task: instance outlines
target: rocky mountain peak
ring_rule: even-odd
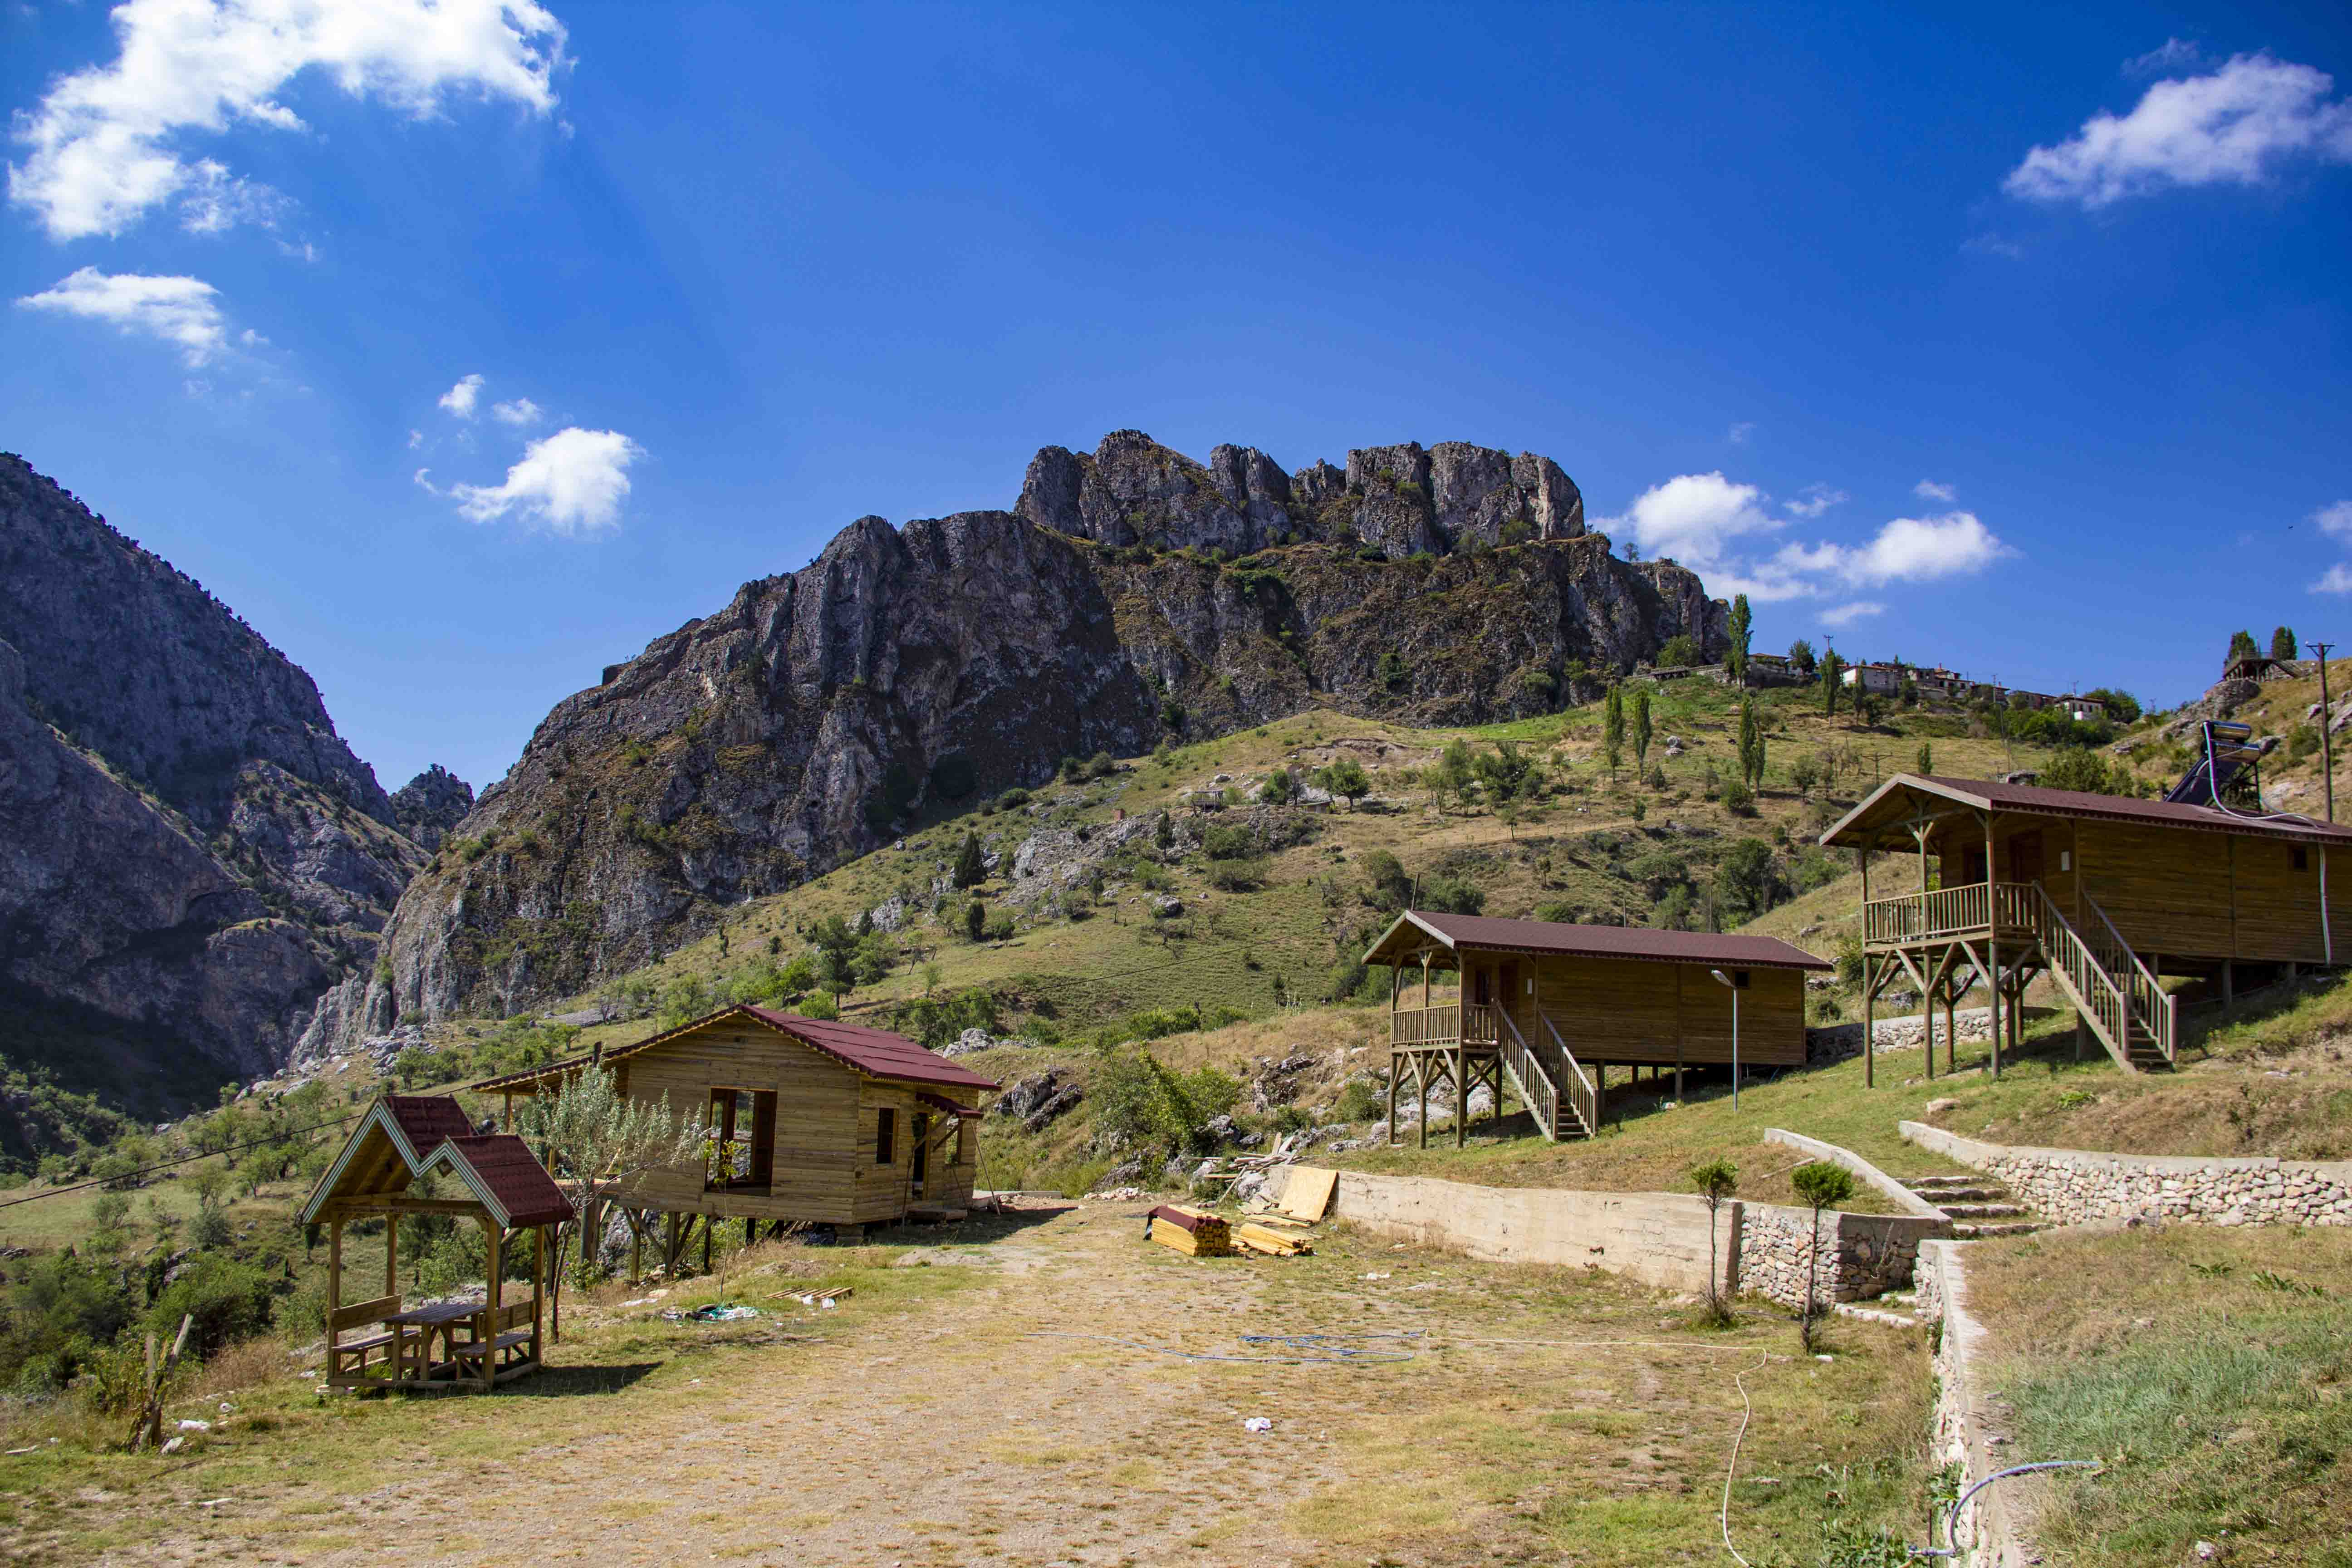
[[[1132,429],[1108,434],[1090,456],[1047,446],[1030,463],[1015,512],[1038,526],[1114,547],[1217,550],[1236,555],[1303,540],[1372,547],[1391,559],[1583,535],[1584,510],[1580,491],[1556,462],[1535,453],[1512,454],[1461,442],[1373,447],[1350,450],[1344,470],[1320,459],[1292,474],[1258,448],[1220,445],[1204,466]]]
[[[447,834],[465,817],[474,805],[474,793],[470,785],[436,763],[429,766],[389,797],[395,823],[404,834],[425,851],[437,851]]]

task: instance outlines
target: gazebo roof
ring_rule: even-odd
[[[572,1216],[568,1200],[523,1140],[509,1134],[478,1135],[455,1098],[385,1095],[371,1107],[320,1181],[302,1210],[303,1223],[313,1223],[331,1203],[394,1198],[404,1194],[417,1178],[438,1167],[449,1170],[488,1216],[506,1228],[559,1223]]]
[[[1779,939],[1742,934],[1678,931],[1633,927],[1584,925],[1408,910],[1401,915],[1364,955],[1366,963],[1398,963],[1409,953],[1432,946],[1450,952],[1467,948],[1594,958],[1754,967],[1829,970],[1832,964]]]

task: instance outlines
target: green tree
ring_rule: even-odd
[[[1933,755],[1931,744],[1924,740],[1920,742],[1916,757],[1916,771],[1922,775],[1931,775],[1933,772]]]
[[[1730,610],[1728,626],[1729,637],[1726,655],[1727,671],[1736,683],[1745,685],[1752,628],[1752,616],[1748,596],[1743,593],[1736,595]]]
[[[1432,792],[1439,797],[1441,810],[1446,797],[1461,798],[1465,795],[1475,775],[1474,760],[1468,744],[1458,738],[1446,743],[1430,772]]]
[[[1784,887],[1769,843],[1751,837],[1735,841],[1717,865],[1714,879],[1714,894],[1727,921],[1743,921],[1769,911]]]
[[[1656,666],[1663,668],[1688,668],[1700,662],[1702,656],[1698,642],[1687,633],[1678,632],[1665,640],[1657,654]]]
[[[2275,628],[2273,634],[2270,647],[2270,658],[2280,660],[2295,660],[2298,657],[2298,642],[2294,632],[2289,626],[2280,626]]]
[[[2137,721],[2143,714],[2143,705],[2129,693],[2117,689],[2097,688],[2085,691],[2084,695],[2102,702],[2112,719],[2118,724],[2128,725]]]
[[[968,938],[975,942],[981,941],[985,931],[987,913],[985,905],[980,900],[973,900],[967,907],[964,912],[964,926]]]
[[[1737,745],[1737,753],[1742,783],[1751,790],[1761,785],[1766,763],[1766,741],[1763,730],[1751,701],[1743,697],[1740,709]]]
[[[1825,713],[1833,717],[1836,712],[1843,665],[1840,657],[1832,646],[1823,656],[1820,665],[1820,677],[1824,695]]]
[[[698,1110],[681,1117],[667,1100],[646,1101],[621,1094],[611,1069],[592,1066],[562,1078],[553,1092],[530,1095],[517,1109],[517,1130],[540,1153],[551,1174],[567,1183],[572,1218],[558,1227],[550,1279],[551,1332],[560,1341],[560,1293],[567,1251],[576,1249],[582,1285],[585,1287],[595,1258],[588,1239],[602,1232],[595,1221],[604,1201],[652,1170],[703,1163],[708,1139]]]
[[[1626,735],[1626,713],[1622,686],[1612,683],[1604,700],[1603,727],[1603,748],[1606,765],[1613,782],[1619,768]]]
[[[1490,801],[1500,806],[1531,792],[1539,778],[1532,761],[1521,754],[1515,742],[1500,740],[1493,752],[1478,754],[1472,764],[1475,777]]]
[[[1791,664],[1799,672],[1810,678],[1814,673],[1816,667],[1815,652],[1808,639],[1800,637],[1792,641],[1788,655]]]
[[[1843,1167],[1828,1161],[1811,1161],[1796,1168],[1790,1174],[1791,1184],[1811,1211],[1811,1229],[1805,1307],[1801,1330],[1805,1350],[1811,1353],[1815,1344],[1815,1327],[1821,1311],[1818,1302],[1818,1262],[1820,1248],[1820,1220],[1822,1210],[1849,1200],[1854,1193],[1853,1176]]]
[[[959,889],[970,889],[986,880],[986,871],[983,849],[975,831],[967,830],[950,875],[953,885]]]
[[[2260,657],[2262,650],[2250,632],[2242,629],[2232,633],[2225,660],[2225,665],[2236,662],[2241,659]]]
[[[1363,895],[1367,903],[1376,909],[1394,912],[1404,909],[1412,893],[1412,881],[1397,858],[1388,850],[1376,848],[1365,852],[1356,863],[1368,880]]]
[[[1636,691],[1632,706],[1631,723],[1631,737],[1634,753],[1636,776],[1641,776],[1646,766],[1646,753],[1654,733],[1652,717],[1651,695],[1647,690]]]
[[[1348,799],[1351,812],[1360,799],[1370,792],[1370,781],[1361,764],[1354,757],[1341,756],[1317,773],[1317,784],[1331,795]]]
[[[2044,787],[2089,793],[2117,793],[2112,786],[2116,781],[2105,761],[2095,752],[2079,744],[2060,747],[2040,772],[2039,783]],[[2127,770],[2120,770],[2127,780]]]
[[[1154,844],[1156,848],[1164,854],[1173,846],[1174,836],[1171,817],[1164,810],[1156,818],[1154,827]]]
[[[1738,1178],[1738,1166],[1731,1161],[1719,1157],[1694,1165],[1687,1175],[1693,1186],[1706,1201],[1710,1215],[1710,1265],[1708,1279],[1708,1319],[1713,1327],[1729,1327],[1734,1319],[1722,1300],[1717,1247],[1717,1218],[1722,1205],[1737,1193]]]
[[[1295,793],[1293,777],[1287,769],[1278,768],[1271,773],[1260,789],[1259,797],[1262,803],[1276,806],[1288,805]]]

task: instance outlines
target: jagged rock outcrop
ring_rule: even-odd
[[[389,798],[395,824],[407,837],[427,852],[438,850],[448,831],[456,826],[474,806],[474,792],[470,785],[436,763],[416,775]]]
[[[1130,431],[1109,435],[1091,456],[1048,447],[1030,465],[1015,512],[979,511],[905,524],[860,518],[804,570],[744,584],[726,609],[669,635],[552,710],[506,779],[488,788],[403,899],[387,940],[390,976],[342,1003],[348,1029],[378,1034],[399,1022],[478,1009],[509,1013],[593,986],[705,930],[723,906],[784,889],[888,840],[915,818],[962,809],[983,794],[1045,781],[1062,756],[1144,752],[1163,736],[1223,732],[1319,705],[1422,722],[1461,722],[1547,711],[1685,631],[1719,649],[1727,615],[1694,574],[1669,561],[1627,563],[1585,530],[1580,497],[1555,463],[1457,444],[1368,448],[1289,473],[1255,448],[1220,447],[1203,466]]]
[[[1258,449],[1220,445],[1205,467],[1129,429],[1108,435],[1091,456],[1049,446],[1032,459],[1015,511],[1041,527],[1112,546],[1246,552],[1302,539],[1373,546],[1393,560],[1420,552],[1579,537],[1585,530],[1580,492],[1552,459],[1448,441],[1425,450],[1417,443],[1352,450],[1344,471],[1320,460],[1292,476]]]
[[[310,679],[193,581],[113,530],[13,454],[0,458],[0,1057],[131,1107],[159,1107],[282,1064],[338,973],[373,967],[377,933],[424,854],[394,827],[393,808],[369,768],[339,738]]]

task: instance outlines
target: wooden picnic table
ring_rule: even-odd
[[[395,1381],[425,1382],[440,1375],[454,1379],[459,1375],[458,1344],[478,1342],[485,1335],[485,1321],[489,1310],[486,1300],[463,1300],[436,1303],[390,1314],[383,1319],[394,1335],[393,1375]],[[443,1361],[435,1362],[430,1352],[436,1336],[443,1341],[446,1354]],[[415,1330],[418,1351],[413,1362],[406,1350],[411,1330]],[[458,1338],[461,1328],[466,1332],[463,1342]]]

